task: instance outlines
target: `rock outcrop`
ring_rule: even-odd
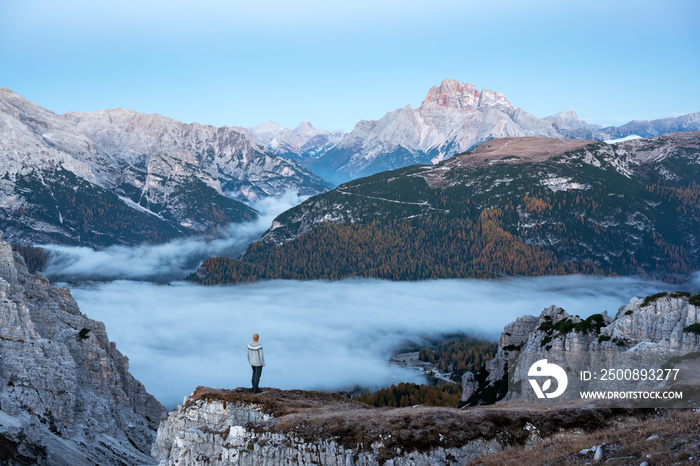
[[[103,323],[92,320],[80,312],[68,289],[52,287],[43,276],[29,274],[20,255],[15,253],[0,236],[0,463],[10,465],[29,464],[86,465],[149,464],[154,461],[148,456],[158,424],[165,415],[165,410],[128,371],[128,359],[117,350],[115,343],[109,341]]]
[[[466,402],[478,388],[478,382],[473,372],[468,371],[463,374],[461,382],[462,384],[462,394],[461,401]]]
[[[330,465],[334,466],[415,465],[460,465],[504,449],[531,444],[552,433],[561,431],[557,423],[567,418],[568,426],[604,425],[608,414],[592,410],[535,412],[478,407],[467,410],[421,407],[388,409],[371,407],[336,394],[296,390],[284,391],[268,388],[260,395],[252,394],[249,389],[221,390],[199,387],[161,424],[152,453],[162,465]]]
[[[200,387],[161,424],[152,452],[162,465],[297,465],[372,466],[381,464],[397,466],[481,464],[481,459],[499,452],[529,448],[552,436],[579,435],[583,432],[605,427],[611,423],[627,422],[629,413],[592,409],[555,409],[539,410],[517,404],[461,409],[422,407],[402,408],[374,408],[336,394],[296,390],[284,391],[267,388],[261,395],[252,394],[249,389],[221,390]]]
[[[693,297],[688,293],[678,292],[664,292],[645,298],[632,298],[627,305],[620,307],[613,319],[605,313],[592,315],[585,319],[570,315],[559,306],[552,306],[543,310],[539,317],[529,315],[521,317],[506,326],[500,338],[499,349],[494,359],[485,364],[489,373],[486,385],[479,388],[471,401],[478,404],[480,394],[491,391],[498,391],[498,398],[532,401],[525,393],[505,393],[507,377],[511,377],[512,381],[526,381],[529,367],[535,360],[551,358],[557,354],[586,355],[580,362],[582,368],[590,367],[590,358],[604,353],[622,358],[635,353],[656,354],[662,361],[677,355],[684,355],[700,351],[700,334],[692,329],[700,320],[700,294]],[[514,352],[518,358],[512,358]]]

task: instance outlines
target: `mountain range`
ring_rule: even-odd
[[[604,128],[581,121],[571,109],[541,120],[509,103],[503,94],[448,79],[430,90],[418,110],[407,107],[388,113],[378,121],[360,121],[351,133],[321,131],[306,121],[291,131],[271,122],[248,128],[181,123],[157,114],[147,115],[124,109],[58,115],[27,100],[8,89],[0,89],[0,224],[10,241],[26,244],[51,243],[98,246],[160,242],[183,236],[210,233],[229,223],[253,220],[258,214],[247,203],[290,190],[311,196],[331,188],[332,184],[408,165],[438,163],[493,138],[538,136],[550,138],[606,139],[654,135],[676,130],[700,129],[700,113],[649,122],[634,121],[620,127]]]
[[[243,133],[232,128],[182,123],[156,114],[146,115],[123,109],[58,115],[27,100],[8,89],[0,89],[0,225],[9,241],[22,243],[55,243],[99,246],[163,241],[177,237],[211,232],[227,223],[246,221],[257,217],[257,212],[244,203],[294,190],[304,195],[316,194],[330,188],[329,184],[294,162],[262,148]]]
[[[240,127],[237,128],[249,135],[255,141],[277,154],[296,160],[303,160],[312,159],[320,156],[337,145],[345,135],[341,129],[331,132],[315,128],[308,120],[305,120],[294,129],[287,129],[272,121],[246,128]]]
[[[339,131],[331,132],[314,129],[307,121],[293,130],[287,130],[272,122],[244,129],[249,134],[273,152],[297,160],[323,178],[336,183],[340,183],[386,170],[399,168],[410,165],[435,163],[468,150],[476,145],[494,138],[530,136],[609,140],[631,136],[650,137],[677,131],[700,130],[700,113],[649,121],[633,121],[619,127],[604,127],[583,121],[570,109],[542,119],[536,117],[521,108],[514,107],[503,94],[486,89],[478,90],[474,85],[448,79],[431,88],[418,109],[409,106],[389,112],[378,121],[359,121],[351,133],[344,135]]]
[[[312,198],[278,216],[259,241],[251,244],[240,260],[214,258],[204,262],[194,279],[209,284],[272,278],[299,279],[339,279],[350,275],[398,280],[564,274],[575,273],[646,276],[680,282],[700,267],[700,132],[683,132],[611,144],[593,140],[524,137],[495,139],[435,165],[405,167],[349,182]]]

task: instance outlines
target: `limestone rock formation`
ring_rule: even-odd
[[[128,371],[128,359],[117,350],[115,343],[109,341],[103,323],[92,320],[80,312],[68,289],[52,287],[43,276],[29,274],[20,255],[15,253],[0,236],[0,463],[10,465],[31,464],[86,465],[149,464],[153,461],[148,455],[160,420],[165,416],[165,410]]]
[[[574,427],[580,436],[581,426],[590,425],[602,426],[622,420],[608,411],[566,409],[539,411],[531,409],[521,410],[516,407],[478,407],[462,409],[426,407],[398,408],[374,408],[337,394],[295,390],[283,391],[267,387],[262,394],[254,394],[248,389],[223,390],[200,387],[161,424],[152,452],[161,465],[197,465],[270,465],[372,466],[381,464],[395,466],[479,464],[479,458],[504,450],[527,448],[554,434],[565,435],[568,427]]]
[[[463,374],[461,384],[462,382],[462,394],[461,401],[467,401],[471,396],[478,388],[478,383],[473,372],[468,371]]]
[[[700,308],[697,295],[691,299],[690,294],[681,292],[664,292],[642,299],[633,297],[628,304],[620,308],[613,319],[605,313],[593,315],[585,319],[571,315],[555,305],[543,310],[539,317],[523,316],[506,326],[501,336],[497,355],[485,365],[488,372],[487,387],[499,391],[499,397],[505,395],[505,378],[509,376],[515,381],[525,381],[531,362],[558,354],[599,355],[603,353],[630,355],[634,352],[657,355],[662,362],[675,355],[683,355],[700,351],[700,334],[690,330],[692,325],[700,322]],[[521,399],[519,395],[509,393],[506,399]],[[590,367],[590,360],[581,360],[580,365]],[[516,359],[511,357],[514,352],[520,352]],[[515,367],[508,368],[508,364],[516,363]]]
[[[219,127],[194,123],[186,124],[157,114],[146,115],[130,110],[117,109],[85,113],[66,112],[61,118],[93,141],[96,150],[115,166],[128,166],[144,169],[153,154],[165,153],[199,168],[218,180],[224,193],[231,198],[240,201],[251,201],[255,199],[279,195],[290,189],[296,190],[303,194],[315,194],[327,188],[327,184],[294,162],[263,149],[241,130],[225,126]]]
[[[158,437],[152,452],[162,465],[293,465],[366,466],[384,464],[394,465],[461,464],[490,452],[502,450],[507,443],[500,439],[488,412],[474,415],[456,410],[424,408],[397,409],[390,412],[371,408],[337,394],[266,389],[262,395],[254,395],[246,389],[220,390],[198,387],[182,406],[171,412],[158,431]],[[480,429],[474,429],[472,422],[483,423]],[[430,433],[424,429],[421,422],[430,426]]]

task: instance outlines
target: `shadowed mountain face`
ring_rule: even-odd
[[[378,121],[359,121],[353,130],[347,135],[314,129],[307,121],[292,131],[270,122],[245,130],[275,153],[297,160],[325,179],[339,183],[380,172],[410,165],[436,163],[491,139],[506,137],[559,137],[580,139],[610,140],[633,135],[651,137],[670,132],[700,130],[700,113],[651,121],[634,121],[619,127],[603,127],[583,121],[570,109],[542,119],[512,105],[503,94],[486,89],[478,90],[474,85],[447,79],[438,86],[432,87],[419,107],[415,109],[409,106],[389,112]]]
[[[145,115],[122,109],[101,111],[89,114],[69,113],[59,116],[23,98],[7,89],[0,89],[0,223],[10,241],[23,243],[57,243],[96,246],[162,242],[173,238],[211,232],[232,222],[250,221],[259,214],[243,203],[293,190],[308,195],[324,191],[329,185],[294,162],[266,151],[250,140],[248,136],[231,128],[182,123],[157,115]]]
[[[204,263],[196,275],[205,284],[268,278],[334,279],[350,276],[363,276],[402,280],[457,277],[483,277],[579,273],[644,275],[678,282],[700,267],[700,245],[697,240],[700,223],[700,132],[685,132],[609,145],[604,142],[547,138],[507,138],[490,141],[473,150],[433,166],[412,166],[349,182],[329,192],[314,197],[278,216],[259,242],[253,243],[239,261],[216,258]]]

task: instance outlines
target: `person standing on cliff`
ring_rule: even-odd
[[[253,335],[253,341],[247,345],[247,356],[252,368],[252,387],[254,393],[260,393],[259,385],[262,369],[265,365],[265,363],[262,345],[258,342],[259,336],[257,333]]]

